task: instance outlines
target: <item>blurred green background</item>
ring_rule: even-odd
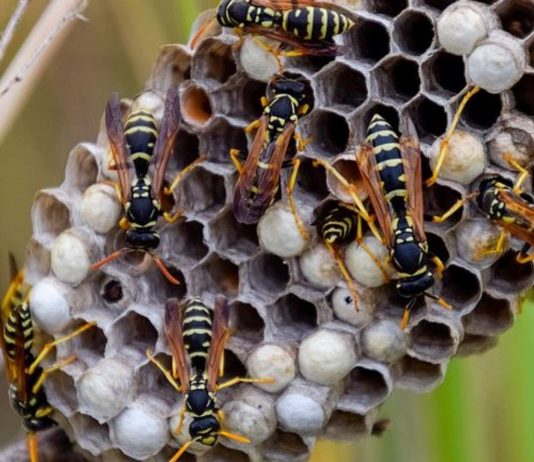
[[[0,157],[3,175],[0,184],[0,218],[2,225],[0,237],[0,256],[12,249],[22,260],[25,245],[31,233],[29,214],[33,196],[41,188],[62,182],[67,153],[80,140],[94,140],[105,103],[112,90],[128,96],[134,94],[142,87],[161,44],[185,40],[192,22],[197,13],[213,4],[210,0],[92,0],[85,14],[90,22],[77,23],[41,78],[4,140],[0,140]],[[313,462],[383,462],[500,462],[504,461],[527,462],[534,460],[534,312],[532,303],[528,302],[512,331],[502,336],[499,346],[485,355],[452,361],[444,384],[429,396],[396,391],[382,411],[382,415],[391,418],[392,424],[382,438],[374,437],[351,445],[320,442],[314,454]],[[18,419],[8,409],[4,381],[0,385],[0,447],[20,434]],[[0,74],[47,3],[43,0],[33,0],[4,62],[0,64]],[[0,0],[0,30],[4,27],[16,0]],[[0,279],[7,282],[7,264],[0,264]]]

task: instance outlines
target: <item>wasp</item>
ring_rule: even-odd
[[[285,160],[291,141],[295,142],[298,150],[304,149],[305,142],[295,131],[298,120],[310,111],[310,105],[307,86],[301,78],[290,78],[284,75],[278,75],[269,83],[267,93],[271,98],[263,97],[262,102],[264,109],[262,116],[244,129],[248,133],[257,130],[252,146],[243,165],[239,161],[240,151],[231,149],[230,155],[239,175],[234,191],[233,208],[236,219],[243,224],[254,224],[259,220],[269,206],[274,202],[279,186],[282,168],[288,164]],[[307,233],[298,215],[293,198],[293,191],[300,164],[300,158],[288,161],[295,165],[287,187],[287,191],[292,211],[301,234],[307,239]]]
[[[378,114],[374,114],[368,126],[367,138],[356,157],[357,163],[386,244],[389,249],[391,261],[397,273],[396,290],[401,297],[410,299],[405,309],[401,325],[404,329],[407,325],[410,311],[418,298],[423,295],[436,300],[447,309],[452,308],[445,301],[429,292],[435,281],[433,273],[429,266],[431,261],[435,264],[437,273],[441,274],[444,266],[438,257],[430,254],[423,224],[423,208],[421,153],[417,136],[404,136],[400,138],[389,123]]]
[[[27,445],[30,462],[39,462],[39,454],[36,433],[53,427],[57,425],[52,416],[53,408],[49,405],[43,384],[49,374],[74,361],[76,357],[70,356],[45,369],[39,365],[54,347],[80,334],[95,324],[91,323],[85,324],[70,334],[45,345],[38,356],[34,356],[32,349],[34,342],[34,329],[27,297],[28,287],[23,283],[24,277],[23,271],[18,271],[13,257],[10,253],[10,264],[12,277],[11,282],[3,301],[0,316],[0,344],[5,364],[9,386],[9,399],[13,410],[19,414],[24,428],[27,434]]]
[[[246,437],[234,434],[222,429],[223,416],[218,404],[216,393],[220,390],[241,383],[273,383],[273,379],[263,378],[256,379],[236,377],[218,385],[218,378],[223,375],[224,349],[230,333],[229,326],[229,306],[225,297],[219,294],[215,300],[214,310],[210,310],[199,297],[179,303],[177,299],[168,300],[165,308],[164,331],[172,353],[172,372],[168,370],[152,356],[151,352],[147,350],[147,356],[163,373],[176,390],[184,395],[184,406],[181,408],[179,422],[174,434],[180,433],[186,411],[193,417],[189,427],[190,440],[183,445],[169,461],[176,462],[195,441],[212,448],[221,436],[246,444],[250,442]]]
[[[179,173],[168,189],[163,187],[168,163],[174,150],[175,141],[180,125],[181,115],[178,91],[171,87],[167,93],[163,117],[159,133],[152,114],[143,109],[133,112],[123,125],[123,117],[118,93],[113,93],[107,104],[105,114],[105,122],[107,134],[114,162],[114,168],[118,171],[119,182],[116,186],[117,194],[124,208],[124,215],[119,224],[122,229],[126,229],[127,248],[118,250],[91,266],[94,271],[118,257],[127,250],[141,250],[151,254],[156,264],[168,280],[176,284],[180,284],[169,272],[159,257],[151,253],[159,246],[160,238],[156,228],[158,218],[162,216],[169,223],[175,223],[182,215],[184,211],[178,210],[174,215],[164,211],[162,205],[162,194],[171,195],[183,177],[199,163],[203,161],[202,157],[192,163]]]
[[[356,23],[356,17],[352,12],[331,2],[308,0],[224,0],[219,3],[216,13],[216,17],[200,28],[191,41],[191,45],[193,49],[215,20],[222,26],[234,28],[239,37],[245,33],[251,33],[274,39],[294,49],[283,54],[287,56],[316,55],[338,55],[340,50],[334,41],[334,37],[350,30]]]

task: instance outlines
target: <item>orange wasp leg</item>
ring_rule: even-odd
[[[531,245],[529,244],[525,244],[516,258],[516,261],[521,264],[525,264],[534,261],[534,254],[528,254],[528,250],[530,249]]]
[[[166,222],[170,224],[174,224],[175,223],[184,215],[185,211],[184,209],[180,208],[173,213],[165,212],[164,211],[163,216]]]
[[[171,385],[178,393],[182,393],[182,388],[177,382],[170,371],[158,360],[153,356],[151,349],[146,349],[146,355],[147,359],[152,363],[163,373],[165,377]]]
[[[378,257],[371,250],[365,243],[363,239],[362,218],[360,214],[358,214],[358,222],[357,227],[356,240],[357,244],[363,248],[363,249],[374,262],[381,272],[384,278],[385,283],[389,283],[391,278],[384,266]]]
[[[177,174],[175,178],[171,184],[168,188],[164,188],[164,193],[167,195],[171,195],[178,186],[185,176],[187,176],[193,169],[206,160],[207,156],[202,155],[186,167]]]
[[[308,241],[310,238],[310,233],[305,227],[298,213],[293,193],[301,163],[301,159],[293,159],[293,170],[287,185],[286,190],[291,211],[298,229],[304,241]]]
[[[440,147],[435,167],[432,176],[425,182],[425,186],[428,187],[432,186],[437,180],[439,176],[439,173],[443,165],[448,150],[450,139],[455,131],[465,107],[468,102],[480,89],[480,87],[476,86],[468,92],[463,98],[456,112],[450,127],[445,136],[440,143]]]
[[[241,152],[237,149],[231,149],[230,152],[230,157],[234,166],[239,174],[240,176],[241,174],[243,169],[243,165],[239,159]]]
[[[275,383],[275,380],[271,378],[246,378],[236,377],[216,386],[216,391],[233,386],[239,383],[258,383],[271,384]]]
[[[435,269],[435,273],[438,278],[441,279],[443,278],[443,273],[445,266],[443,262],[442,262],[440,258],[434,255],[431,259],[433,262],[436,268]]]
[[[37,394],[41,388],[48,375],[72,363],[77,359],[76,355],[72,354],[55,363],[55,364],[50,367],[43,370],[39,378],[35,383],[32,388],[32,393]]]
[[[455,213],[459,210],[472,198],[476,197],[477,193],[472,193],[467,195],[463,198],[457,200],[443,215],[437,216],[432,217],[432,221],[435,223],[442,223],[451,217]]]
[[[499,254],[503,252],[505,247],[505,243],[509,235],[509,232],[505,230],[501,230],[496,244],[494,248],[490,249],[482,250],[477,253],[476,257],[480,259],[490,255]]]
[[[338,250],[328,242],[324,241],[324,244],[336,262],[341,273],[347,285],[347,287],[354,301],[354,304],[356,311],[359,311],[360,299],[359,295],[357,291],[352,278],[349,272],[346,267],[344,262],[340,255]]]
[[[30,462],[39,462],[40,458],[39,457],[38,446],[37,435],[33,432],[29,432],[26,437],[27,446],[29,459]]]

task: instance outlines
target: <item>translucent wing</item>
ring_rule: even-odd
[[[212,331],[212,338],[209,352],[207,365],[208,383],[208,387],[210,391],[215,391],[220,369],[221,362],[223,358],[224,349],[230,333],[228,326],[229,320],[229,306],[226,297],[218,294],[215,300],[214,315],[214,319]]]
[[[105,122],[107,134],[115,165],[119,178],[119,183],[121,191],[121,196],[123,203],[129,201],[131,194],[131,185],[133,177],[134,166],[130,158],[130,154],[124,134],[123,115],[120,106],[120,101],[118,93],[113,93],[107,103],[105,115]]]
[[[391,247],[393,243],[393,234],[390,207],[384,195],[376,163],[376,159],[371,145],[366,142],[361,147],[357,154],[356,158],[358,166],[376,216],[388,247]]]
[[[183,393],[187,392],[189,385],[189,371],[183,339],[182,325],[183,317],[183,303],[179,303],[178,300],[173,298],[168,300],[165,307],[164,330],[173,358],[173,371],[177,373]]]
[[[510,190],[501,190],[499,193],[499,199],[503,201],[506,205],[506,210],[516,219],[513,221],[505,220],[500,220],[498,223],[516,237],[529,244],[534,246],[534,206],[524,200],[512,191]]]
[[[168,163],[174,151],[175,140],[179,129],[181,118],[179,95],[176,89],[171,87],[168,91],[165,103],[165,109],[158,137],[156,141],[152,160],[154,168],[152,187],[152,193],[154,198],[159,199],[161,195],[163,184]]]

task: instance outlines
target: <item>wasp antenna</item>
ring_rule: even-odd
[[[37,438],[34,432],[29,432],[26,437],[29,460],[31,462],[39,462],[39,460],[38,443]]]
[[[181,282],[173,276],[172,275],[159,257],[152,255],[152,259],[153,258],[155,263],[158,268],[168,281],[175,285],[181,285]]]
[[[233,440],[244,444],[250,444],[251,442],[249,438],[239,435],[224,431],[220,430],[219,435]]]
[[[197,437],[197,439],[193,439],[186,442],[175,454],[169,461],[170,462],[176,462],[187,450],[191,445],[194,442],[198,439]]]
[[[124,253],[131,249],[129,249],[124,248],[117,251],[116,251],[90,266],[90,270],[93,271],[99,270],[101,268],[119,257]]]

